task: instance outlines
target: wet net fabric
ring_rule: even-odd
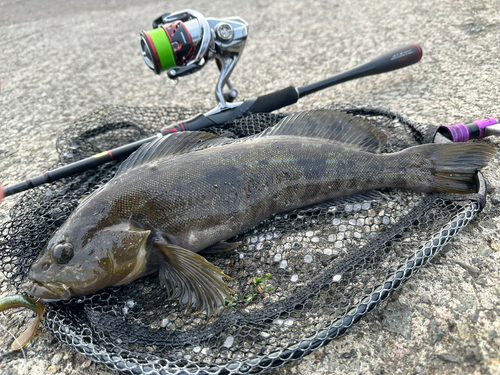
[[[481,208],[481,197],[477,194],[462,197],[439,194],[431,195],[388,189],[381,195],[352,198],[273,216],[247,232],[230,241],[241,241],[242,245],[232,252],[210,256],[208,260],[219,267],[229,276],[228,286],[234,291],[233,298],[219,315],[209,318],[203,313],[185,310],[185,306],[167,300],[167,291],[161,288],[157,275],[148,276],[125,286],[107,289],[93,295],[47,305],[43,323],[60,340],[92,360],[106,364],[110,368],[133,374],[209,374],[260,373],[299,359],[341,335],[399,288],[433,257],[474,218]],[[20,290],[30,266],[50,236],[65,220],[84,197],[111,179],[119,166],[119,161],[27,192],[11,211],[11,219],[0,228],[0,268],[13,285]],[[86,116],[59,136],[57,146],[61,165],[73,162],[114,147],[153,135],[164,126],[189,117],[200,111],[176,108],[115,107],[100,109]],[[402,115],[384,109],[335,107],[364,117],[386,132],[389,137],[385,152],[393,152],[418,144],[433,128],[429,125],[416,123]],[[255,114],[206,130],[221,136],[237,138],[253,135],[278,122],[286,114]]]

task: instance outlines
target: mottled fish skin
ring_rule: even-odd
[[[225,276],[222,271],[195,253],[245,231],[272,215],[347,195],[382,188],[400,188],[423,192],[439,192],[470,193],[474,187],[473,172],[485,165],[495,152],[493,148],[480,144],[420,145],[390,155],[365,151],[353,144],[340,143],[333,140],[299,135],[278,134],[283,130],[278,128],[262,136],[194,151],[153,158],[154,150],[143,149],[146,162],[131,158],[131,167],[120,170],[112,180],[85,200],[52,237],[30,270],[31,294],[44,299],[65,299],[94,292],[108,286],[126,284],[142,276],[159,270],[160,279],[174,297],[213,314],[231,292],[219,278]],[[314,112],[311,120],[313,131],[322,132],[323,112]],[[298,123],[292,120],[284,124],[294,130]],[[381,147],[362,140],[369,148]],[[190,134],[181,139],[180,150]],[[168,145],[166,138],[159,146]]]
[[[304,137],[283,136],[258,138],[253,140],[204,150],[157,161],[143,167],[131,170],[119,176],[110,184],[106,185],[82,211],[81,215],[91,218],[102,217],[102,223],[95,226],[109,225],[131,217],[137,222],[149,225],[175,238],[178,245],[196,252],[217,242],[231,237],[253,226],[273,214],[353,193],[386,187],[417,188],[422,190],[421,165],[429,163],[424,160],[415,160],[413,170],[406,166],[408,161],[395,155],[387,155],[356,151],[338,143]]]

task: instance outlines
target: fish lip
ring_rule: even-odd
[[[41,283],[36,281],[30,280],[30,285],[27,289],[27,292],[31,295],[40,299],[45,302],[53,302],[61,300],[68,300],[72,297],[70,288],[66,285],[62,283],[56,282]]]

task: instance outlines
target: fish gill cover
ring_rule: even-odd
[[[191,310],[186,313],[184,305],[167,300],[167,290],[163,289],[156,275],[147,276],[128,285],[107,289],[95,294],[47,305],[43,323],[60,340],[92,360],[106,364],[109,368],[133,374],[208,374],[259,373],[301,358],[341,335],[399,288],[433,257],[481,210],[484,196],[473,194],[464,196],[414,193],[397,189],[386,189],[384,195],[342,200],[332,205],[321,205],[274,216],[229,242],[241,241],[242,245],[228,253],[206,256],[232,279],[227,283],[234,293],[226,308],[215,317]],[[30,267],[51,235],[65,220],[83,198],[110,180],[119,167],[118,161],[35,189],[23,195],[11,212],[11,219],[0,228],[0,269],[20,292]],[[111,148],[153,135],[161,128],[198,112],[189,109],[122,107],[99,109],[83,118],[59,136],[57,146],[61,165],[71,163]],[[335,107],[362,116],[387,133],[389,137],[383,152],[394,152],[420,143],[430,127],[387,110],[361,107],[349,110],[341,106]],[[285,114],[255,114],[206,131],[225,137],[239,138],[256,134],[281,120]]]

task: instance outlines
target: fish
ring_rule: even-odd
[[[349,195],[385,188],[397,188],[428,193],[439,192],[461,194],[475,192],[476,184],[474,176],[497,153],[494,147],[478,143],[417,145],[395,153],[382,153],[388,136],[364,119],[334,110],[309,110],[291,115],[257,135],[237,140],[233,140],[198,131],[173,133],[144,145],[123,162],[113,178],[85,199],[50,238],[29,271],[29,293],[43,301],[64,300],[93,293],[107,287],[124,285],[146,275],[157,273],[161,284],[167,291],[167,298],[211,315],[218,313],[231,293],[224,280],[227,276],[222,270],[205,259],[204,254],[232,250],[240,243],[227,241],[273,215]]]
[[[11,296],[6,296],[0,300],[0,312],[10,309],[23,307],[34,311],[37,315],[36,317],[24,332],[17,338],[14,341],[11,345],[11,350],[18,350],[24,347],[34,336],[45,311],[45,307],[43,303],[26,295],[13,295]]]

